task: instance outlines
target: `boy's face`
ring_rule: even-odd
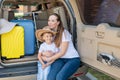
[[[52,33],[44,33],[43,36],[43,40],[48,44],[49,44],[53,41],[53,37]]]

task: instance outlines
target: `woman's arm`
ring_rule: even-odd
[[[50,62],[48,61],[54,61],[59,58],[63,56],[66,52],[69,45],[69,42],[67,41],[63,42],[62,42],[60,46],[60,52],[56,53],[56,54],[49,58],[46,58],[46,61]]]
[[[53,51],[47,50],[49,51],[45,51],[43,55],[43,56],[50,57],[54,55],[56,53],[51,52]]]

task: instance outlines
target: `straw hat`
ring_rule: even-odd
[[[6,33],[12,30],[16,24],[17,23],[10,22],[4,19],[0,19],[0,34]]]
[[[43,33],[47,33],[48,32],[53,34],[54,35],[57,33],[51,30],[49,29],[51,28],[45,27],[45,28],[36,30],[36,34],[35,32],[36,36],[36,37],[39,41],[43,42],[44,41],[42,37]]]

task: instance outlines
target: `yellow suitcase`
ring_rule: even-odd
[[[1,35],[1,49],[2,57],[8,59],[15,58],[19,58],[23,56],[24,56],[24,31],[23,27],[19,26],[15,26],[12,31],[9,32]]]

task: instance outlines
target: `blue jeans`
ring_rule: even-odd
[[[67,58],[61,58],[55,61],[55,62],[51,64],[51,68],[49,73],[48,74],[47,80],[68,80],[69,77],[72,76],[73,72],[74,74],[79,67],[80,65],[80,58],[69,58],[71,59]]]

